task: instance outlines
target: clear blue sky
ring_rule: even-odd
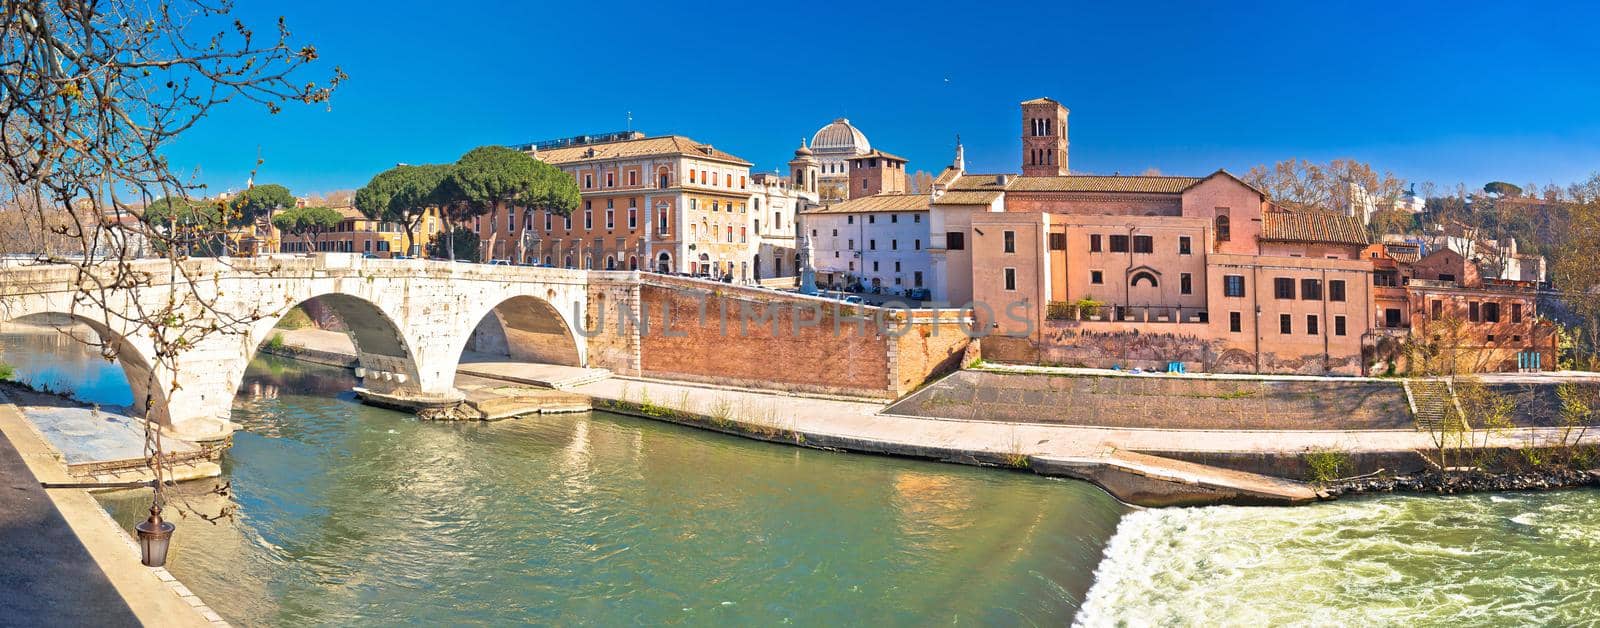
[[[896,7],[870,2],[712,3],[399,1],[371,4],[296,0],[241,6],[240,14],[264,29],[281,12],[298,39],[317,44],[325,62],[341,64],[351,77],[328,108],[301,105],[273,118],[251,104],[230,105],[170,149],[174,164],[197,169],[215,191],[242,185],[258,151],[266,161],[257,180],[283,182],[299,193],[359,187],[373,174],[396,163],[449,162],[470,148],[626,128],[626,111],[642,132],[685,134],[746,158],[764,172],[784,165],[799,141],[836,116],[848,116],[879,148],[907,156],[913,169],[936,171],[950,160],[955,133],[961,133],[973,171],[1018,171],[1019,100],[1051,95],[1070,107],[1071,165],[1075,171],[1136,173],[1154,167],[1168,174],[1205,174],[1222,167],[1241,174],[1252,165],[1289,157],[1362,159],[1412,181],[1571,183],[1600,168],[1600,3],[1340,3],[1042,3],[1038,8],[1002,2],[926,2]],[[319,81],[331,64],[306,75]]]

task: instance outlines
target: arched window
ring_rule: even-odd
[[[1141,280],[1148,280],[1149,286],[1153,288],[1159,286],[1156,277],[1149,272],[1141,271],[1133,276],[1130,285],[1137,287]]]
[[[628,270],[633,271],[638,271],[638,260],[636,256],[630,256],[628,264]]]
[[[547,255],[544,259],[544,265],[548,267],[552,265],[552,256]]]
[[[605,266],[606,270],[615,270],[615,257],[608,255],[606,259]]]
[[[671,257],[669,253],[665,251],[659,253],[657,260],[657,271],[664,274],[671,273]]]
[[[663,167],[658,170],[658,188],[664,189],[669,187],[669,170],[665,167]]]
[[[565,268],[574,268],[573,263],[572,256],[568,254],[565,258]]]
[[[1231,237],[1229,217],[1225,215],[1218,215],[1215,221],[1215,237],[1218,242],[1224,242],[1229,241]]]

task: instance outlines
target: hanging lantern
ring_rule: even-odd
[[[169,547],[170,540],[175,528],[175,524],[161,520],[160,516],[161,508],[157,505],[152,505],[149,518],[135,527],[141,550],[141,561],[145,566],[154,567],[164,566]]]

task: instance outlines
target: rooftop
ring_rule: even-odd
[[[1301,210],[1292,212],[1279,210],[1264,212],[1261,240],[1266,241],[1322,243],[1365,245],[1371,243],[1368,233],[1360,219],[1337,212],[1318,210]]]
[[[1203,178],[1174,176],[1067,175],[1063,176],[1020,176],[1007,188],[1012,191],[1139,193],[1162,194],[1180,194],[1189,187],[1199,182]]]
[[[580,145],[537,151],[536,156],[547,163],[558,165],[585,161],[653,156],[682,155],[746,166],[752,164],[738,157],[687,137],[676,135],[668,135]]]
[[[870,143],[864,134],[850,123],[848,119],[840,117],[818,130],[814,135],[811,142],[811,149],[818,151],[839,152],[842,150],[858,154],[867,152],[871,150]]]
[[[823,206],[803,212],[805,214],[839,214],[877,212],[929,211],[929,196],[925,194],[879,194],[870,196],[855,198]]]
[[[879,150],[874,149],[866,153],[848,158],[851,161],[872,158],[878,158],[905,163],[909,161],[907,159],[896,155]]]

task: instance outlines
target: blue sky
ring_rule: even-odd
[[[265,161],[257,181],[283,182],[299,193],[357,187],[393,163],[448,162],[473,147],[624,129],[631,110],[634,128],[653,134],[685,134],[748,159],[762,172],[784,165],[799,142],[836,116],[848,116],[879,148],[908,157],[912,168],[934,171],[949,162],[955,134],[961,134],[972,171],[1018,171],[1019,100],[1050,95],[1070,107],[1071,168],[1080,172],[1205,174],[1223,167],[1235,172],[1288,157],[1361,159],[1410,180],[1476,186],[1493,179],[1566,185],[1600,168],[1600,3],[1236,3],[924,2],[908,5],[815,2],[719,3],[392,1],[379,4],[294,0],[241,6],[240,16],[265,28],[281,12],[299,40],[317,44],[326,63],[305,76],[319,81],[335,62],[351,76],[329,107],[299,106],[273,117],[252,104],[230,104],[170,148],[172,160],[218,190],[242,186],[258,152]]]

